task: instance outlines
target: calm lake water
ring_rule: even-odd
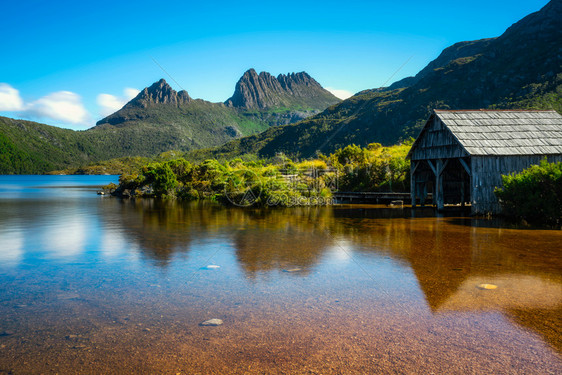
[[[0,176],[0,374],[86,373],[205,374],[250,373],[401,373],[562,374],[562,231],[510,229],[498,222],[458,217],[435,217],[432,212],[370,206],[344,206],[261,210],[225,208],[211,204],[157,203],[149,200],[125,201],[96,195],[94,186],[117,181],[117,176]],[[200,326],[208,319],[222,319],[221,326]]]

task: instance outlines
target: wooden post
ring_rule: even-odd
[[[472,182],[472,174],[471,169],[467,163],[461,158],[457,159],[463,167],[467,177],[468,177],[469,187],[471,190]],[[463,173],[462,183],[461,190],[462,199],[461,206],[464,207],[467,199],[466,195],[465,186],[465,174]]]
[[[435,167],[431,169],[433,169],[435,177],[435,181],[434,192],[435,197],[434,198],[434,202],[435,206],[439,209],[440,196],[441,190],[439,174],[439,172],[441,161],[436,159],[435,163]]]
[[[439,210],[443,210],[444,208],[444,200],[443,181],[443,176],[441,175],[439,175],[438,180],[438,186],[437,191],[438,189],[439,193],[437,201],[437,209]]]
[[[427,162],[434,174],[435,178],[435,183],[433,189],[433,194],[432,198],[434,206],[435,205],[437,205],[438,189],[437,190],[438,184],[437,185],[438,177],[438,170],[431,160],[427,160]]]
[[[411,178],[411,203],[412,207],[416,208],[417,192],[417,182],[415,174],[417,168],[420,162],[416,162],[412,161],[411,164],[410,172]]]
[[[416,193],[417,187],[415,175],[415,171],[412,170],[411,173],[411,203],[412,207],[416,208]]]
[[[436,187],[437,197],[436,201],[438,210],[442,210],[444,207],[444,201],[443,180],[443,176],[442,174],[447,162],[443,163],[442,159],[438,159],[436,162]]]
[[[466,173],[462,173],[461,182],[461,207],[465,207],[465,200],[466,202],[465,195],[465,176],[464,178],[465,174]]]

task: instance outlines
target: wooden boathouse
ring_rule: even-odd
[[[471,204],[472,214],[497,213],[501,210],[499,204],[493,189],[502,185],[501,175],[520,171],[540,162],[545,156],[549,162],[562,161],[562,116],[555,111],[517,110],[434,110],[413,145],[407,156],[411,161],[411,193],[412,205],[424,204],[428,193],[432,193],[433,202],[440,211],[447,204]]]

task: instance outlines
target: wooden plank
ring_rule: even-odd
[[[411,164],[411,173],[415,173],[415,172],[418,167],[420,163],[419,161],[412,161],[413,166],[413,168]]]
[[[460,163],[464,168],[468,175],[471,176],[472,174],[470,169],[467,163],[461,158],[458,159]]]
[[[444,164],[441,159],[438,160],[440,160],[442,164],[438,172],[440,176],[442,174],[447,165],[449,161],[449,159],[445,159],[445,160]]]
[[[438,172],[436,166],[435,167],[431,160],[427,160],[428,165],[429,165],[433,172],[436,177],[438,174]]]

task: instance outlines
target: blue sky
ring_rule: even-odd
[[[409,61],[388,83],[416,73],[439,54],[442,49],[456,42],[498,36],[513,23],[544,6],[548,0],[455,2],[447,1],[291,1],[278,2],[256,1],[143,1],[127,2],[27,1],[2,1],[0,80],[0,115],[34,120],[75,129],[85,129],[124,103],[139,90],[164,77],[175,89],[186,89],[192,97],[218,102],[231,97],[236,82],[246,69],[252,68],[274,74],[305,71],[326,87],[351,93],[383,85],[402,64]],[[178,84],[176,84],[153,60],[157,61]]]

